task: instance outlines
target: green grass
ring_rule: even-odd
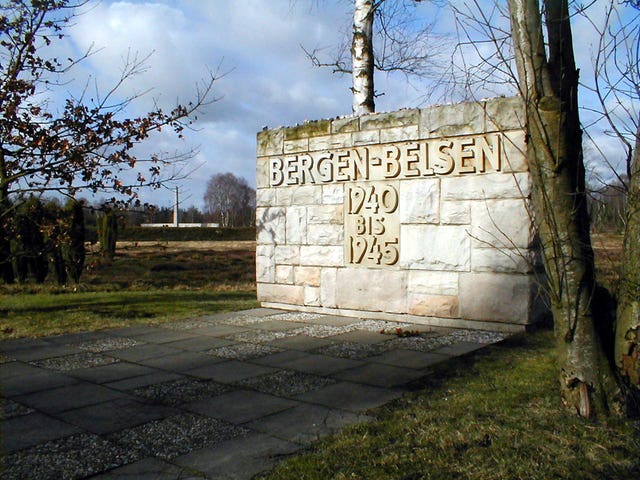
[[[210,248],[190,249],[159,244],[153,246],[120,248],[112,262],[97,255],[88,255],[86,263],[87,268],[79,285],[60,287],[50,277],[45,284],[0,285],[0,339],[43,336],[70,332],[85,331],[140,324],[151,324],[188,318],[200,315],[258,307],[255,291],[255,254],[253,250],[237,248],[222,249]]]
[[[447,364],[428,378],[420,391],[374,412],[377,418],[375,422],[350,428],[321,442],[306,454],[290,458],[265,477],[271,480],[282,479],[479,479],[640,479],[640,445],[638,439],[638,425],[630,421],[586,421],[568,416],[560,404],[551,332],[541,332],[514,340],[479,353],[471,359],[465,358]]]

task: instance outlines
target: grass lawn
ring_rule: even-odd
[[[475,479],[479,480],[504,479],[615,479],[626,480],[640,478],[640,454],[639,425],[631,421],[588,422],[567,415],[560,403],[552,333],[547,331],[520,337],[449,364],[428,377],[421,390],[375,411],[376,421],[351,428],[322,441],[305,454],[288,459],[264,478],[269,480],[336,479]]]
[[[87,269],[78,286],[60,287],[54,284],[0,285],[0,339],[31,337],[140,324],[150,324],[221,312],[257,307],[255,291],[255,247],[253,242],[142,242],[138,244],[129,242],[120,246],[114,261],[107,261],[96,254],[89,254],[86,261]]]

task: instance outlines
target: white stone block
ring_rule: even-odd
[[[432,295],[458,295],[458,280],[459,274],[455,272],[451,272],[439,271],[435,272],[418,270],[410,270],[408,273],[408,280],[407,289],[409,293]]]
[[[376,269],[350,268],[338,269],[337,276],[336,303],[338,308],[352,309],[370,311],[382,311],[396,313],[405,313],[407,305],[406,286],[406,272]]]
[[[519,324],[527,324],[529,320],[529,313],[532,302],[533,283],[531,277],[518,274],[488,273],[465,273],[460,275],[460,290],[459,297],[461,318],[473,320],[480,320],[504,322]]]
[[[416,109],[405,109],[400,111],[377,113],[360,116],[360,122],[361,130],[384,129],[384,128],[401,127],[416,125],[419,123],[420,111]]]
[[[400,222],[404,224],[411,223],[439,223],[439,179],[432,178],[430,179],[417,179],[400,182]]]
[[[349,133],[342,133],[324,136],[314,137],[309,139],[309,151],[319,151],[332,150],[350,147],[352,145],[351,134]]]
[[[389,143],[407,141],[416,140],[420,138],[419,129],[418,125],[411,125],[413,126],[398,127],[383,129],[380,130],[380,143]]]
[[[332,308],[336,308],[336,298],[337,268],[321,268],[321,286],[320,299],[322,307]]]
[[[443,177],[441,180],[441,191],[442,199],[447,200],[478,200],[504,198],[525,198],[529,196],[530,192],[530,178],[528,173],[492,173],[455,177]]]
[[[302,206],[292,206],[287,209],[286,214],[286,244],[307,244],[307,208]]]
[[[304,299],[304,287],[295,285],[283,285],[275,284],[257,283],[257,299],[261,302],[267,302],[282,303],[294,305],[303,305]]]
[[[312,267],[300,266],[294,268],[294,283],[300,285],[319,287],[321,284],[321,267]]]
[[[307,211],[307,220],[308,224],[329,224],[342,225],[344,221],[344,208],[343,204],[333,204],[329,205],[310,206]]]
[[[257,156],[259,157],[273,155],[280,155],[283,153],[284,133],[284,128],[277,128],[279,129],[265,130],[258,133],[257,138]]]
[[[376,144],[380,143],[380,130],[369,130],[365,131],[355,132],[352,134],[354,146]]]
[[[344,250],[343,246],[318,246],[312,245],[310,246],[302,246],[300,249],[300,261],[301,265],[310,266],[342,266],[344,263]]]
[[[256,209],[256,218],[257,244],[281,244],[285,243],[285,209],[277,207],[271,207],[265,208],[261,207]]]
[[[314,245],[342,245],[344,240],[344,228],[342,225],[332,224],[310,224],[308,226],[307,243]]]
[[[268,257],[257,255],[256,258],[256,278],[257,282],[268,283],[275,283],[275,270],[274,265],[270,257]]]
[[[279,284],[294,284],[294,270],[293,266],[289,265],[277,265],[275,268],[275,282]]]
[[[298,265],[300,262],[300,246],[278,245],[280,246],[276,246],[274,255],[275,263],[281,265],[285,264],[292,265]]]
[[[344,185],[340,184],[329,184],[322,186],[322,203],[326,205],[332,204],[338,204],[342,205],[344,201]]]
[[[525,201],[520,199],[508,199],[506,200],[489,200],[472,202],[471,210],[472,214],[472,225],[471,232],[474,240],[473,245],[480,248],[484,248],[492,246],[498,248],[529,248],[534,238],[533,232],[532,219],[529,217]]]
[[[506,173],[513,172],[525,172],[529,170],[527,157],[526,156],[525,131],[519,130],[515,131],[504,132],[503,135],[504,139],[502,145],[502,171]]]
[[[263,157],[257,159],[256,168],[256,188],[270,188],[269,177],[269,158]]]
[[[486,123],[486,129],[489,131],[501,131],[515,129],[524,129],[525,124],[524,105],[521,97],[508,97],[492,99],[485,102],[485,108],[487,120]]]
[[[258,188],[256,191],[256,207],[265,207],[274,206],[276,203],[276,189],[272,188]]]
[[[439,317],[448,318],[457,318],[459,313],[459,306],[457,296],[436,295],[414,294],[408,294],[408,309],[407,313],[414,315]]]
[[[316,287],[306,286],[304,288],[304,304],[308,306],[320,306],[320,288]]]
[[[471,210],[470,201],[442,201],[440,205],[440,223],[444,225],[469,225],[471,222]]]
[[[402,225],[400,239],[400,263],[404,268],[432,270],[469,271],[470,267],[470,257],[471,239],[465,227],[457,226],[411,225]]]
[[[471,265],[471,270],[475,272],[491,272],[514,273],[526,273],[530,272],[534,269],[531,251],[527,249],[499,248],[476,248],[472,248]]]
[[[458,135],[465,135],[476,134],[484,131],[486,123],[485,118],[484,105],[476,103],[460,103],[452,105],[441,105],[429,107],[421,110],[420,134],[422,138],[435,138]]]
[[[298,138],[300,139],[286,140],[284,142],[284,154],[292,153],[307,152],[309,149],[309,138]]]

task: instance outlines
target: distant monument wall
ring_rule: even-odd
[[[265,130],[258,134],[257,171],[257,296],[264,306],[306,311],[396,320],[435,325],[518,330],[535,321],[544,309],[535,280],[533,231],[528,209],[531,182],[526,158],[520,98],[502,98],[493,100],[310,122],[294,127]]]

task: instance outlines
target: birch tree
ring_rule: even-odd
[[[352,109],[354,114],[359,115],[375,112],[374,91],[374,63],[373,40],[373,22],[376,5],[373,0],[354,0],[353,38],[351,50],[352,58],[352,80],[353,104]]]

